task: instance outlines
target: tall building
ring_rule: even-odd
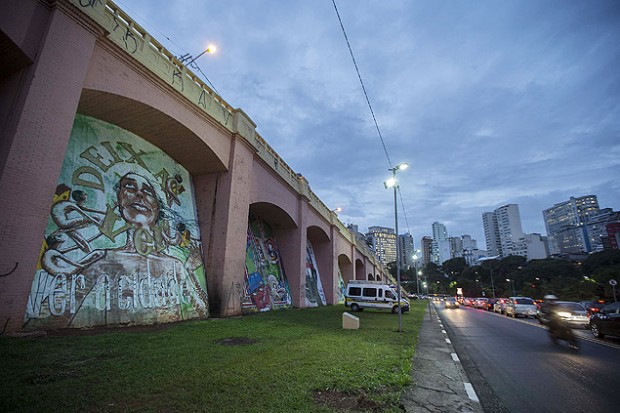
[[[447,260],[451,258],[450,255],[450,245],[448,239],[448,235],[446,227],[442,224],[438,222],[434,222],[432,225],[433,236],[433,240],[431,258],[431,262],[440,265]]]
[[[524,234],[524,237],[515,242],[513,250],[511,255],[516,255],[525,257],[527,260],[538,259],[545,259],[550,255],[547,237],[537,233],[531,234]]]
[[[422,265],[425,265],[431,262],[432,251],[432,247],[433,241],[432,237],[427,236],[423,236],[421,240],[421,244],[422,262],[418,264],[420,269]]]
[[[413,266],[413,256],[415,252],[413,238],[410,233],[407,233],[398,235],[400,252],[401,264],[401,268],[405,269],[409,268]]]
[[[448,242],[450,246],[450,258],[461,257],[462,257],[463,253],[463,241],[461,237],[448,237]]]
[[[375,252],[375,253],[381,262],[386,265],[391,262],[395,262],[397,257],[396,242],[397,238],[394,229],[385,227],[374,226],[368,227],[368,231],[366,235],[366,240],[368,244]]]
[[[620,245],[620,213],[616,213],[616,221],[606,225],[607,236],[603,239],[607,249],[613,249],[618,250]]]
[[[590,224],[593,232],[597,232],[594,228],[602,227],[604,229],[607,222],[603,223],[597,220],[600,215],[600,211],[598,201],[596,195],[589,195],[576,198],[572,197],[567,201],[556,204],[554,206],[543,211],[543,216],[549,240],[551,254],[558,254],[582,252],[591,252],[598,249],[599,241],[602,249],[602,240],[591,237],[588,233],[588,224]]]
[[[455,241],[452,242],[453,250],[452,254],[453,258],[458,257],[464,258],[466,263],[470,266],[474,265],[476,259],[478,259],[481,255],[481,253],[486,256],[486,252],[482,252],[478,250],[477,243],[476,239],[472,239],[470,235],[463,235],[459,238],[457,237]]]
[[[484,212],[482,215],[483,225],[485,236],[485,241],[487,248],[487,256],[500,256],[501,249],[497,219],[496,215],[492,212]]]
[[[508,204],[498,208],[494,212],[497,217],[498,226],[502,256],[506,256],[511,255],[517,241],[524,237],[521,222],[519,210],[517,204]]]
[[[516,255],[517,248],[516,243],[524,237],[521,222],[519,210],[517,204],[508,204],[498,208],[493,212],[486,212],[482,214],[488,256],[495,256],[506,257],[510,255]]]

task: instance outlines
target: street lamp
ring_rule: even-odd
[[[515,288],[514,280],[508,279],[506,279],[507,282],[511,282],[512,283],[513,295],[515,297],[516,297],[516,293]]]
[[[495,299],[494,282],[492,275],[492,269],[490,261],[491,260],[497,259],[499,256],[494,256],[492,257],[484,257],[479,259],[478,261],[488,261],[489,263],[489,269],[491,282],[493,298]]]
[[[417,263],[419,258],[416,253],[420,251],[418,249],[414,255],[413,254],[414,267],[414,271],[416,275],[416,283],[417,293],[419,296],[420,292],[419,284],[419,280],[418,276],[421,275],[421,269],[418,273],[417,267]]]
[[[397,251],[396,258],[397,280],[398,318],[399,332],[402,332],[402,319],[401,296],[400,264],[400,249],[398,243],[399,240],[398,235],[398,220],[397,197],[397,193],[398,183],[396,179],[396,172],[399,170],[403,170],[408,167],[408,163],[401,163],[392,168],[387,169],[392,172],[392,177],[385,181],[384,185],[386,189],[393,188],[394,196],[395,225],[396,241],[396,247]]]
[[[215,53],[216,51],[216,46],[211,44],[209,45],[208,45],[206,49],[200,53],[200,54],[193,58],[192,57],[189,53],[181,56],[180,55],[179,59],[181,63],[185,63],[186,60],[190,60],[184,65],[189,67],[191,64],[199,58],[206,53]]]

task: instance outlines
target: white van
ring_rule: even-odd
[[[351,280],[347,285],[345,296],[345,306],[354,312],[361,311],[365,308],[390,309],[393,313],[397,313],[399,308],[398,299],[398,295],[396,289],[389,285],[385,284],[380,281],[371,281]],[[409,311],[410,305],[409,301],[401,294],[400,306],[403,312]]]

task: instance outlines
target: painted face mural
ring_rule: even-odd
[[[25,328],[47,327],[52,328],[79,327],[112,324],[148,324],[207,316],[206,282],[190,174],[161,150],[131,133],[96,119],[77,115],[51,209],[40,257],[29,298],[25,321]]]
[[[243,313],[259,312],[291,307],[292,303],[288,284],[279,255],[276,241],[273,236],[271,227],[258,217],[252,214],[249,219],[246,252],[245,281],[241,300]]]

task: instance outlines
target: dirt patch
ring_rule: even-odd
[[[316,403],[330,408],[340,410],[346,412],[359,412],[363,411],[380,412],[381,408],[378,404],[367,397],[365,393],[355,393],[355,394],[333,390],[319,390],[314,392],[314,399]]]
[[[256,343],[256,340],[244,337],[230,337],[218,341],[218,344],[228,346],[233,346],[250,345]]]

